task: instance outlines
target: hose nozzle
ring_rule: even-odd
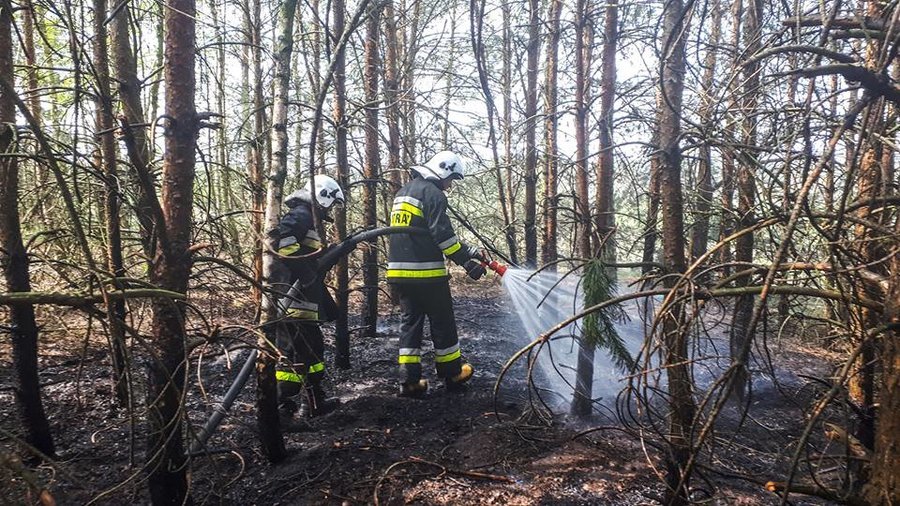
[[[502,277],[507,271],[507,266],[504,265],[492,260],[488,264],[487,262],[487,267]]]

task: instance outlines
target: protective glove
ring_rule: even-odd
[[[470,278],[474,280],[479,280],[486,272],[485,267],[477,260],[472,259],[467,261],[463,266],[467,273]]]
[[[491,255],[486,249],[470,247],[470,256],[482,262],[489,263],[492,259]]]

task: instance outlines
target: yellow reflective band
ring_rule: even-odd
[[[308,371],[312,374],[313,373],[321,372],[325,370],[325,365],[323,362],[319,362],[310,366]]]
[[[313,311],[295,308],[291,308],[286,311],[285,316],[296,319],[307,320],[318,320],[318,311]]]
[[[315,249],[319,249],[323,246],[321,242],[317,240],[307,238],[300,241],[300,244]]]
[[[290,255],[296,252],[300,249],[300,243],[295,243],[281,248],[277,251],[279,255],[285,256]]]
[[[281,381],[299,383],[304,383],[305,379],[304,375],[299,374],[287,371],[276,371],[275,375],[276,381]]]
[[[406,364],[421,363],[421,357],[416,355],[400,355],[398,359],[399,364]]]
[[[396,202],[393,206],[392,211],[406,211],[412,214],[420,217],[424,217],[423,211],[419,208],[409,203],[405,202]]]
[[[456,242],[456,243],[447,248],[446,248],[442,250],[445,255],[451,255],[460,249],[461,249],[461,245],[462,246],[460,242]]]
[[[447,355],[439,356],[435,356],[435,362],[440,363],[450,362],[451,361],[461,357],[461,350],[457,350]]]
[[[387,277],[400,278],[429,278],[447,276],[447,271],[445,267],[440,269],[418,270],[411,270],[389,269],[386,275]]]
[[[393,211],[391,214],[391,226],[410,226],[412,214],[406,211]]]

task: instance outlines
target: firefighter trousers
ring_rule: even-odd
[[[276,375],[279,404],[294,404],[293,398],[303,392],[304,387],[314,387],[320,384],[325,373],[324,354],[324,338],[318,323],[299,320],[285,319],[277,323],[276,343],[283,356],[276,366]]]
[[[431,336],[435,353],[435,364],[438,376],[444,378],[448,378],[459,375],[462,361],[449,283],[446,279],[434,282],[414,284],[394,284],[402,314],[398,361],[401,373],[406,383],[418,382],[422,377],[421,350],[425,319],[429,319]]]

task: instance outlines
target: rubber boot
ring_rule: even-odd
[[[474,373],[474,369],[468,362],[461,365],[460,372],[456,375],[446,379],[446,384],[448,391],[457,392],[462,392],[466,390],[465,383],[471,379]]]
[[[428,387],[428,382],[424,379],[420,379],[417,381],[401,383],[401,387],[398,395],[402,397],[419,398],[423,397],[427,393]]]
[[[309,388],[301,400],[300,413],[301,416],[310,418],[324,415],[333,411],[339,406],[340,402],[338,398],[329,398],[320,384],[316,384]]]

